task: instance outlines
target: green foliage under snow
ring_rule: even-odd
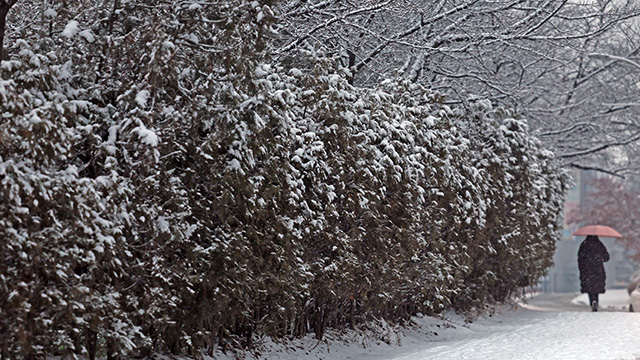
[[[467,311],[505,300],[520,287],[533,284],[552,263],[566,177],[517,115],[480,101],[449,108],[439,94],[403,78],[389,79],[373,89],[350,86],[347,72],[319,52],[299,51],[295,69],[288,60],[273,60],[269,52],[275,18],[268,1],[253,2],[216,0],[207,3],[138,1],[109,3],[72,1],[35,9],[19,2],[10,21],[20,23],[42,17],[42,23],[12,28],[22,40],[12,41],[0,69],[0,315],[1,356],[31,358],[44,354],[122,357],[162,351],[194,355],[223,346],[250,346],[257,333],[280,338],[314,332],[320,339],[327,327],[353,327],[375,317],[399,322],[419,313],[434,314],[450,308]]]

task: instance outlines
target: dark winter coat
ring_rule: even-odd
[[[578,262],[580,274],[581,288],[582,293],[596,294],[605,292],[605,286],[606,276],[603,263],[608,261],[610,257],[607,250],[597,236],[588,236],[582,243],[579,248],[578,255]]]

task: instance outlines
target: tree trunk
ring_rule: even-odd
[[[323,306],[315,308],[314,321],[314,333],[317,340],[322,340],[326,326],[327,320],[327,315],[323,304]]]
[[[316,307],[313,315],[314,317],[313,323],[314,331],[314,332],[316,339],[321,339],[322,335],[321,328],[321,309],[318,307]]]
[[[6,23],[6,18],[8,13],[10,9],[18,0],[0,0],[0,65],[4,58],[4,38]]]
[[[355,329],[355,309],[356,301],[354,295],[352,294],[350,298],[350,302],[349,319],[349,325],[350,329]]]
[[[113,339],[109,338],[107,341],[107,360],[114,360],[115,349]]]
[[[212,357],[215,351],[216,347],[219,329],[220,328],[214,320],[214,324],[212,327],[208,353],[209,356]]]
[[[254,330],[253,328],[253,324],[249,324],[249,325],[246,331],[246,348],[250,350],[252,349],[253,345],[253,334]]]
[[[9,3],[6,2],[2,0],[0,0],[0,63],[3,61],[4,57],[4,46],[3,48],[6,22],[6,17],[8,13],[9,7]]]
[[[113,11],[111,13],[109,17],[108,24],[108,33],[111,35],[113,31],[113,25],[116,19],[117,10],[119,9],[119,0],[115,0],[114,3]]]
[[[95,360],[96,358],[97,346],[97,332],[93,331],[94,330],[89,330],[88,333],[87,344],[89,359],[91,360]]]
[[[353,85],[355,77],[355,70],[356,54],[350,50],[347,50],[349,59],[348,68],[351,73],[350,74],[348,80],[349,84]]]

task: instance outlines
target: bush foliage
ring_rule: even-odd
[[[50,4],[50,10],[19,3],[10,20],[19,24],[41,16],[42,25],[10,28],[16,32],[0,68],[0,286],[0,351],[3,357],[32,359],[43,354],[119,357],[142,356],[158,351],[198,356],[203,349],[212,352],[218,347],[250,347],[258,333],[275,337],[302,336],[312,331],[320,339],[327,328],[353,327],[376,317],[399,323],[418,313],[434,314],[450,308],[465,311],[504,301],[520,287],[534,284],[552,263],[566,180],[550,152],[544,150],[518,115],[480,100],[448,107],[443,96],[400,75],[373,88],[353,87],[348,74],[319,49],[299,51],[296,61],[274,58],[270,52],[276,18],[269,1],[214,0],[207,3],[138,1],[112,3],[71,1]]]

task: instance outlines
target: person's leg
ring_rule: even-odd
[[[593,312],[596,312],[598,309],[598,294],[596,293],[590,293],[589,296],[589,303],[591,307]]]

